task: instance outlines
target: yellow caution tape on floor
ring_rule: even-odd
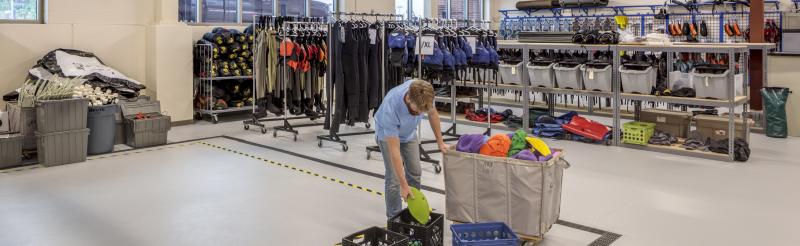
[[[321,178],[325,180],[340,184],[345,186],[363,191],[380,196],[383,196],[383,193],[363,186],[354,184],[337,178],[331,177],[324,175],[308,170],[296,167],[292,165],[287,164],[265,159],[257,156],[235,150],[220,146],[204,142],[198,142],[201,144],[211,147],[226,151],[247,157],[277,166],[293,170],[294,171]]]

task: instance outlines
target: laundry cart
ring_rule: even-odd
[[[456,222],[468,223],[505,222],[517,234],[524,237],[542,237],[559,219],[561,199],[563,171],[569,167],[562,150],[553,150],[556,156],[549,160],[543,162],[494,157],[477,154],[460,152],[453,147],[443,157],[445,171],[446,199],[446,219]]]

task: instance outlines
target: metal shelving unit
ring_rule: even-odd
[[[648,95],[621,93],[621,77],[619,71],[615,69],[612,76],[613,84],[613,92],[603,92],[522,86],[525,95],[535,92],[547,94],[552,99],[555,94],[594,97],[612,98],[612,111],[610,115],[613,120],[613,144],[617,146],[674,154],[727,161],[734,161],[734,151],[724,154],[691,150],[687,150],[675,145],[671,146],[647,145],[633,145],[621,143],[621,119],[633,118],[638,119],[641,108],[637,106],[633,114],[623,114],[621,104],[622,100],[630,100],[636,102],[652,102],[674,104],[718,107],[727,108],[728,126],[728,149],[734,149],[735,130],[735,121],[737,117],[734,110],[738,107],[743,107],[741,117],[746,123],[748,106],[750,98],[748,92],[748,83],[743,83],[743,95],[736,96],[735,79],[735,73],[730,73],[727,80],[729,84],[728,89],[729,100],[719,100],[696,98],[688,98]],[[737,54],[742,54],[738,62],[742,68],[748,68],[747,57],[751,49],[770,49],[775,44],[697,44],[677,43],[670,45],[590,45],[568,44],[532,43],[522,43],[514,41],[499,41],[498,49],[523,49],[523,62],[529,61],[527,55],[530,50],[542,50],[546,49],[592,51],[613,51],[613,67],[621,66],[620,54],[624,51],[628,52],[632,51],[678,53],[717,53],[726,54],[732,58]],[[520,106],[525,113],[536,103],[517,103],[505,101],[500,104],[511,106]],[[555,100],[548,100],[547,105],[551,113],[555,111]],[[736,71],[737,60],[728,63],[730,71]],[[740,69],[745,81],[749,81],[748,69]],[[749,124],[744,124],[746,140],[749,141]],[[523,84],[527,84],[528,79],[527,72],[523,72]],[[671,65],[673,58],[669,53],[667,63]],[[672,66],[668,66],[668,70],[672,72]],[[528,102],[528,96],[524,100]]]
[[[215,83],[236,80],[252,80],[253,76],[237,76],[215,77],[211,75],[213,61],[212,50],[212,46],[208,44],[195,44],[195,53],[199,55],[199,59],[203,59],[203,64],[200,68],[199,73],[207,76],[205,77],[195,77],[194,90],[194,96],[203,95],[210,100],[206,108],[195,109],[195,113],[197,117],[202,119],[205,116],[209,116],[212,122],[216,125],[219,121],[219,114],[238,112],[252,111],[255,107],[255,105],[239,107],[231,107],[224,109],[214,109],[213,92]]]

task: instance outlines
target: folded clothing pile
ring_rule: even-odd
[[[656,130],[653,136],[649,139],[649,144],[659,145],[670,146],[678,142],[678,139],[674,136],[668,133],[666,133],[662,131]]]
[[[501,113],[497,113],[494,109],[490,108],[486,108],[482,109],[474,110],[466,109],[466,118],[471,121],[480,122],[484,122],[499,123],[505,121],[506,118],[513,115],[513,111],[509,109],[506,110]]]
[[[490,137],[480,134],[467,134],[461,136],[456,147],[457,151],[469,153],[478,153],[484,155],[498,157],[508,157],[521,160],[542,161],[550,160],[554,155],[546,143],[540,139],[530,136],[523,130],[519,130],[512,134],[497,134]]]
[[[552,117],[545,115],[538,117],[533,125],[533,134],[537,136],[542,137],[554,138],[563,136],[565,132],[562,126],[570,122],[574,116],[578,114],[575,112],[570,112],[565,114],[558,117]]]

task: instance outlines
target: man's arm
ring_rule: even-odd
[[[434,133],[439,148],[442,153],[446,153],[449,146],[445,144],[443,138],[441,128],[441,122],[438,111],[435,107],[429,110],[428,115],[430,125]]]
[[[401,196],[405,201],[410,195],[410,190],[405,174],[403,163],[401,156],[400,149],[400,142],[399,137],[387,137],[383,140],[387,143],[389,149],[388,149],[393,169],[401,188]]]

